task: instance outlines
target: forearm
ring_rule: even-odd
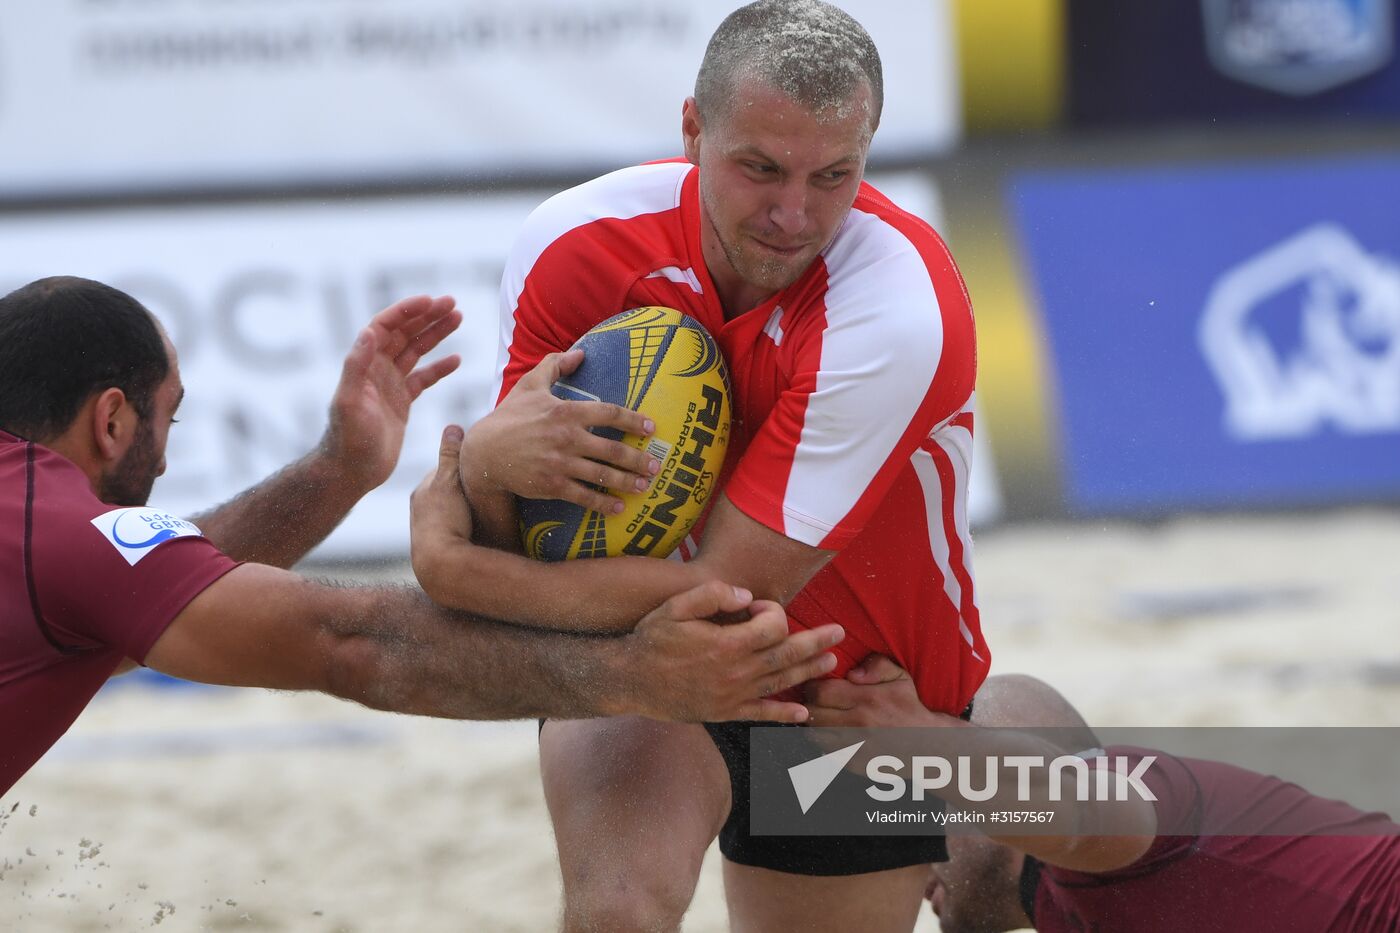
[[[361,481],[351,481],[333,460],[318,448],[235,498],[193,519],[208,539],[232,558],[286,568],[292,566],[328,535],[367,491]]]
[[[362,611],[323,620],[336,643],[327,691],[373,708],[413,714],[465,719],[509,719],[533,717],[583,718],[632,711],[625,640],[537,631],[469,617],[435,607],[420,591],[410,588],[377,589]]]
[[[420,582],[430,597],[441,605],[526,626],[585,633],[629,631],[639,619],[671,596],[710,579],[705,568],[692,563],[641,557],[625,557],[544,563],[519,555],[458,541],[435,549],[427,562],[415,560]]]

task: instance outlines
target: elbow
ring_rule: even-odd
[[[430,705],[422,692],[421,677],[405,675],[407,668],[396,660],[396,652],[381,640],[369,635],[357,634],[337,638],[328,655],[325,692],[376,710],[408,714],[428,713]]]
[[[387,677],[385,651],[379,640],[362,633],[328,632],[323,639],[323,681],[320,688],[323,692],[376,709],[393,711],[394,707],[388,696],[387,688],[392,685]]]
[[[1155,841],[1155,812],[1150,805],[1129,800],[1120,802],[1080,803],[1070,806],[1065,822],[1070,830],[1065,836],[1042,839],[1040,844],[1049,844],[1050,850],[1040,855],[1042,861],[1067,869],[1089,873],[1101,873],[1127,867],[1142,857]]]

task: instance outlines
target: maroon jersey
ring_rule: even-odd
[[[4,793],[58,740],[125,657],[143,663],[149,649],[188,602],[236,564],[201,536],[196,526],[154,508],[114,508],[95,497],[87,478],[71,460],[0,430],[0,793]]]
[[[1028,871],[1040,871],[1033,902],[1035,929],[1041,933],[1182,933],[1377,933],[1400,930],[1400,827],[1381,814],[1364,812],[1341,802],[1318,797],[1289,782],[1218,762],[1173,757],[1142,749],[1114,748],[1109,755],[1126,755],[1130,769],[1146,754],[1158,756],[1141,779],[1157,798],[1158,824],[1174,832],[1193,825],[1253,834],[1249,835],[1161,835],[1135,864],[1107,873],[1087,874],[1028,862]]]
[[[729,362],[735,417],[723,480],[725,494],[742,513],[782,535],[837,554],[786,607],[794,629],[840,622],[848,636],[836,649],[839,677],[871,651],[888,655],[912,673],[926,706],[961,713],[984,678],[991,658],[979,626],[965,504],[972,449],[975,342],[972,313],[963,281],[944,243],[930,227],[863,183],[848,216],[830,243],[798,281],[745,313],[727,320],[702,257],[698,170],[682,161],[625,168],[556,196],[533,213],[510,254],[502,287],[502,394],[548,353],[565,350],[587,330],[620,311],[647,304],[679,308],[713,333]],[[689,558],[696,544],[687,540],[678,553]]]

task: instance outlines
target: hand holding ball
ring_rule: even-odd
[[[571,374],[556,381],[551,391],[558,398],[611,402],[642,413],[652,420],[657,428],[649,439],[598,428],[596,432],[649,452],[662,464],[649,489],[641,492],[614,490],[625,506],[620,513],[606,515],[563,500],[518,499],[525,552],[536,559],[555,560],[630,554],[664,558],[673,551],[700,517],[718,481],[728,443],[731,413],[728,377],[723,357],[713,338],[696,320],[672,308],[642,307],[623,312],[590,329],[574,346],[584,350],[584,362]]]

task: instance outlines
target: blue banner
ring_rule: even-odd
[[[1400,59],[1397,55],[1397,0],[1173,0],[1169,2],[1104,3],[1099,0],[1068,0],[1067,33],[1070,121],[1078,125],[1133,124],[1240,118],[1392,117],[1400,113]]]
[[[1060,433],[1069,507],[1078,513],[1150,513],[1182,508],[1226,508],[1400,499],[1400,210],[1400,158],[1027,175],[1012,183],[1012,206],[1046,331],[1059,405]]]

